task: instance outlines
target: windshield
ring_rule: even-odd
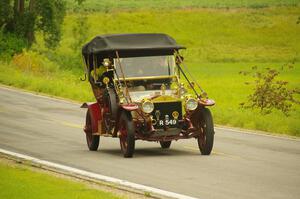
[[[168,76],[174,75],[175,62],[174,57],[175,56],[149,56],[145,57],[136,57],[124,58],[120,58],[120,61],[125,78],[139,77]],[[114,59],[114,64],[118,75],[121,79],[123,77],[120,69],[120,65],[117,59]]]

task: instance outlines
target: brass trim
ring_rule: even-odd
[[[152,118],[152,122],[151,120],[152,124],[152,125],[156,125],[157,124],[157,120],[156,120]]]
[[[162,95],[165,95],[166,89],[166,85],[163,83],[161,86]]]
[[[156,121],[160,121],[159,120],[161,114],[159,110],[157,110],[155,111]]]
[[[107,86],[110,81],[108,77],[104,77],[103,79],[103,83]]]
[[[176,121],[178,119],[179,115],[178,111],[173,111],[172,114],[173,117]]]
[[[123,81],[126,80],[124,81],[139,80],[143,80],[158,79],[166,79],[177,78],[177,76],[175,75],[171,75],[173,76],[148,76],[136,77],[122,78],[124,77],[118,78],[122,81]]]
[[[129,93],[128,87],[126,81],[124,82],[125,86],[125,89],[127,97],[126,95],[125,98],[127,102],[128,103],[132,102],[132,100]],[[117,58],[118,64],[119,64],[122,75],[122,78],[125,79],[125,77],[122,67],[120,60],[119,54],[118,51],[115,51]],[[120,79],[119,80],[120,82]]]
[[[158,103],[173,102],[183,102],[183,100],[181,99],[179,99],[176,97],[171,96],[167,95],[162,95],[160,96],[159,96],[155,98],[154,97],[151,101],[154,103]]]
[[[164,101],[152,101],[153,104],[159,103],[163,103],[174,102],[182,102],[183,104],[183,101],[181,100],[168,100]]]

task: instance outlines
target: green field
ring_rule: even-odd
[[[286,63],[295,62],[295,68],[285,72],[281,78],[289,81],[292,88],[300,85],[300,26],[297,22],[300,15],[300,7],[295,5],[300,1],[228,1],[224,3],[217,1],[198,1],[183,1],[185,9],[174,9],[165,12],[146,6],[148,1],[119,1],[115,4],[117,9],[111,12],[101,12],[71,13],[66,16],[63,28],[63,38],[60,47],[54,51],[49,51],[44,48],[42,40],[38,37],[38,42],[33,48],[33,52],[26,52],[22,60],[14,58],[11,64],[4,63],[0,64],[0,83],[11,85],[31,90],[69,98],[80,101],[89,101],[93,99],[88,83],[79,80],[83,72],[80,57],[80,48],[75,48],[82,45],[75,38],[83,38],[86,42],[98,34],[115,33],[162,32],[172,35],[181,44],[188,48],[181,53],[185,56],[185,62],[212,99],[216,99],[216,106],[212,108],[213,113],[216,124],[232,126],[300,136],[300,106],[296,106],[290,117],[286,117],[283,113],[275,112],[266,116],[262,116],[256,111],[239,109],[239,103],[244,101],[251,91],[250,87],[244,84],[251,77],[245,77],[238,74],[240,70],[250,70],[252,66],[265,67],[279,67]],[[75,27],[81,26],[79,22],[84,16],[84,34],[78,34],[73,31]],[[122,10],[122,3],[144,9],[127,11]],[[172,4],[156,4],[155,7],[174,8]],[[26,65],[26,58],[36,59],[34,65]],[[268,6],[252,6],[263,2]],[[110,1],[100,1],[108,6]],[[94,1],[86,1],[87,6]],[[234,8],[227,10],[226,6]],[[194,2],[193,6],[187,5]],[[186,7],[194,7],[187,10]],[[278,6],[283,4],[289,6]]]
[[[26,166],[22,165],[18,165],[11,162],[0,159],[0,174],[1,178],[0,183],[0,198],[7,199],[17,199],[22,198],[39,199],[43,198],[44,199],[74,199],[78,198],[83,199],[115,199],[120,198],[111,193],[105,192],[95,188],[93,188],[85,183],[68,179],[70,180],[40,172],[42,171],[33,170]]]
[[[150,32],[163,32],[171,35],[181,44],[185,45],[188,49],[185,53],[187,62],[195,62],[199,63],[207,62],[211,63],[238,62],[257,62],[261,63],[299,61],[300,59],[300,39],[299,34],[300,30],[300,26],[296,23],[300,14],[300,7],[279,7],[281,8],[252,9],[235,9],[231,10],[215,9],[182,10],[163,13],[159,11],[116,12],[111,14],[99,13],[87,14],[87,22],[88,26],[85,32],[89,39],[98,34],[115,33]],[[70,46],[73,35],[71,30],[78,15],[71,14],[66,17],[65,24],[65,34],[62,43],[62,47]],[[60,49],[65,52],[68,49],[62,48]]]

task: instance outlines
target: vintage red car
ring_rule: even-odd
[[[214,127],[211,113],[207,106],[212,106],[215,102],[207,97],[207,95],[195,81],[190,81],[191,74],[182,68],[183,64],[183,58],[178,51],[186,48],[178,44],[169,35],[156,33],[152,34],[121,34],[101,35],[94,38],[82,48],[82,52],[85,68],[85,73],[91,85],[96,101],[92,103],[84,103],[81,108],[87,108],[86,121],[84,129],[89,150],[98,150],[100,136],[108,136],[120,139],[120,144],[124,157],[132,157],[134,153],[136,140],[142,140],[159,142],[162,148],[169,148],[173,140],[196,138],[201,154],[208,155],[212,152],[214,137]]]

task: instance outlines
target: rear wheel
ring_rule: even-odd
[[[160,141],[161,148],[165,149],[170,148],[171,142],[172,141]]]
[[[120,143],[121,149],[125,158],[128,158],[133,156],[135,145],[135,131],[134,126],[130,112],[124,112],[126,111],[122,112],[120,119],[119,127],[120,137]]]
[[[202,155],[210,155],[211,152],[213,147],[214,139],[214,128],[212,116],[210,110],[206,108],[202,108],[204,109],[201,109],[196,122],[194,123],[194,127],[197,128],[200,134],[198,138],[197,137],[198,145],[199,149]]]
[[[90,151],[96,151],[98,149],[100,137],[99,135],[93,135],[92,132],[92,121],[91,116],[89,111],[88,109],[86,116],[86,124],[85,129],[87,145]]]

